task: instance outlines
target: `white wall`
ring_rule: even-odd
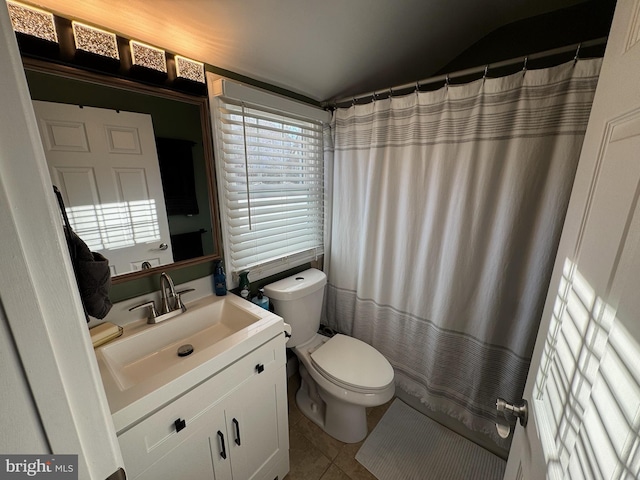
[[[2,438],[0,450],[21,453],[78,453],[79,479],[105,479],[123,464],[78,294],[49,177],[18,49],[5,2],[0,3],[0,138],[0,277],[0,300],[2,307],[0,330],[2,397]]]

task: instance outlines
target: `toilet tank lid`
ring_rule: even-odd
[[[283,279],[263,287],[265,295],[276,300],[295,300],[323,288],[326,283],[326,276],[322,271],[312,268]]]

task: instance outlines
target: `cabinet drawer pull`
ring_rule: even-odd
[[[239,447],[241,444],[239,427],[239,423],[236,418],[233,418],[232,421],[233,422],[235,426],[235,430],[236,434],[235,442]]]
[[[255,368],[258,374],[262,373],[264,370],[264,365],[262,364],[257,364]]]
[[[179,432],[186,427],[186,421],[183,419],[178,418],[174,423],[174,425],[177,433],[178,432]]]
[[[221,448],[220,455],[222,459],[226,459],[227,458],[225,445],[224,436],[224,435],[220,430],[217,432],[218,438],[219,436]]]

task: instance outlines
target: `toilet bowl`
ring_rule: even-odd
[[[275,313],[281,316],[291,327],[291,336],[287,344],[298,358],[301,378],[301,385],[296,395],[296,403],[303,414],[323,429],[328,434],[345,443],[357,443],[367,436],[366,408],[384,404],[392,398],[395,392],[394,375],[393,369],[384,356],[371,346],[357,339],[338,334],[330,338],[317,333],[319,327],[326,276],[320,270],[310,269],[264,287],[265,293],[272,301]]]

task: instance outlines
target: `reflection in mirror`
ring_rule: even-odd
[[[206,99],[88,73],[65,67],[55,67],[31,60],[25,66],[27,79],[36,112],[52,180],[62,191],[68,215],[74,229],[90,248],[103,254],[109,261],[115,281],[156,273],[161,267],[178,262],[182,265],[199,263],[219,257],[217,227],[214,214],[215,196],[213,192],[211,146]]]

